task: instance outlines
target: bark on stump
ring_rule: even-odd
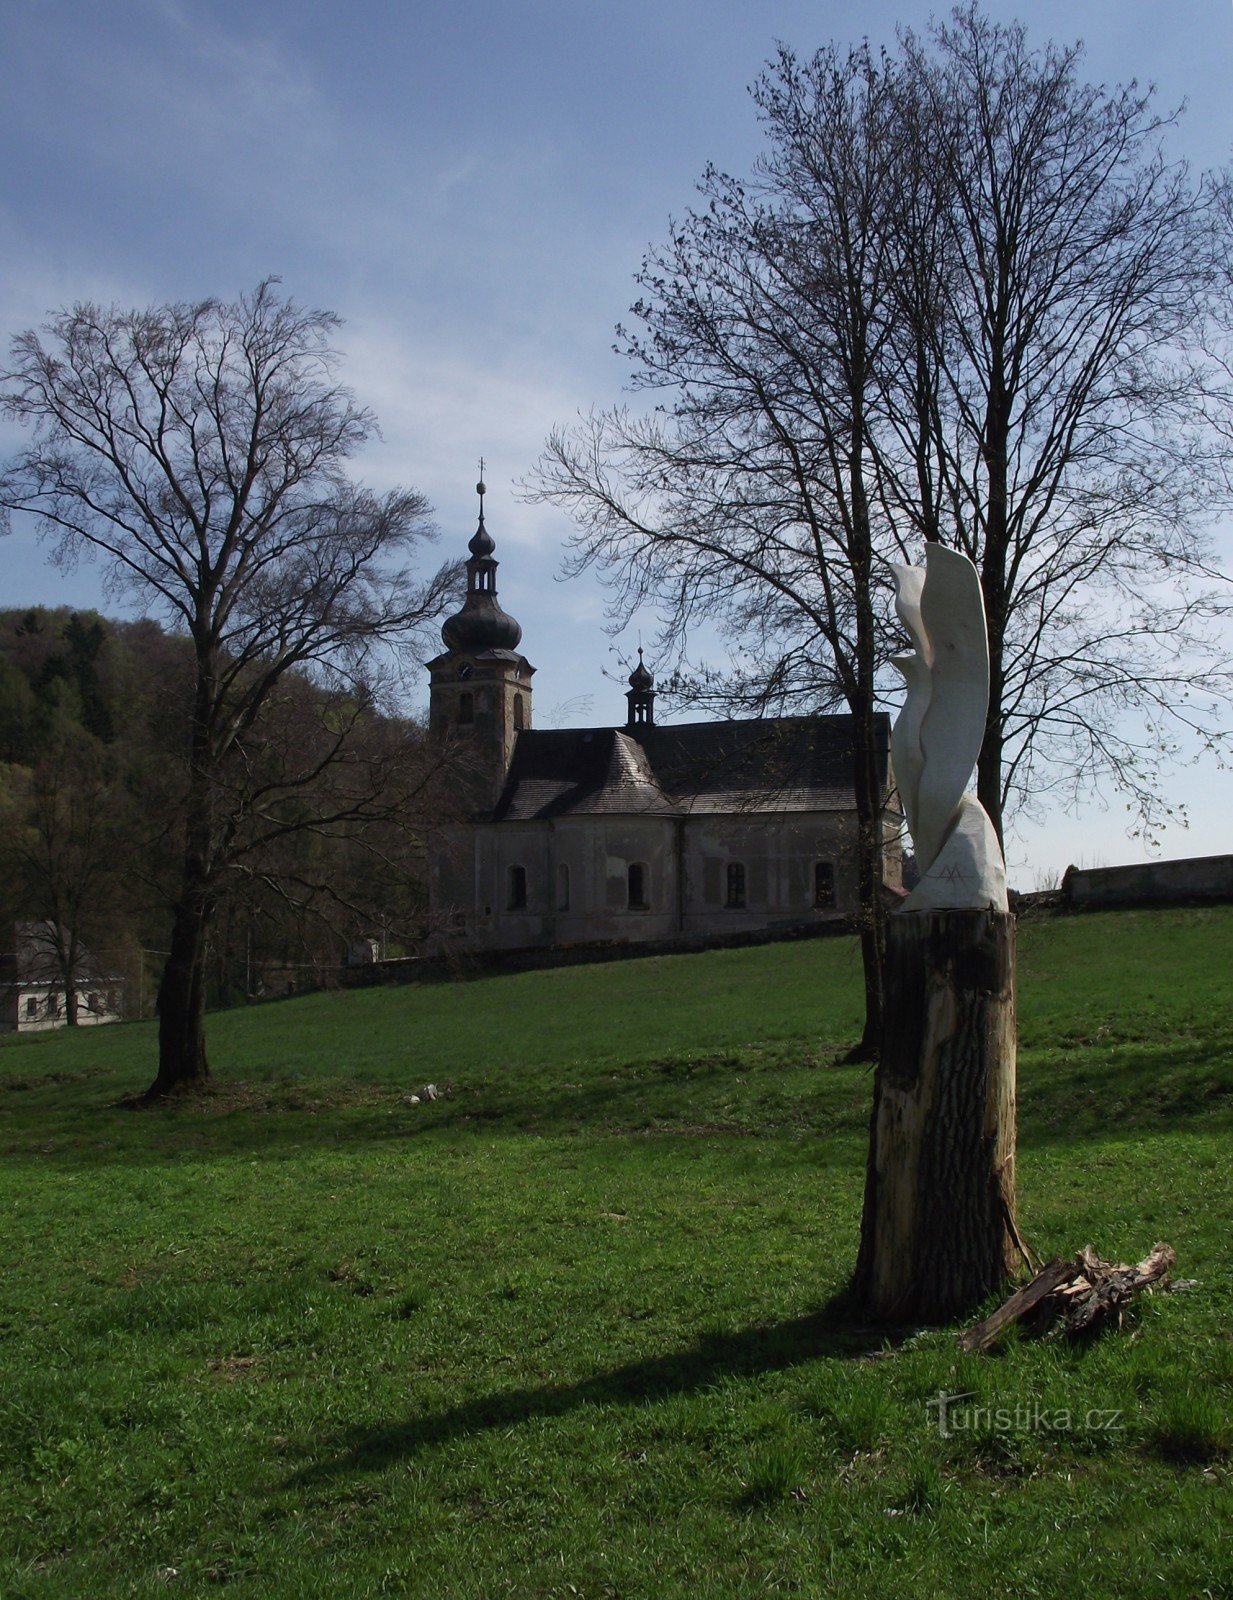
[[[968,1312],[1003,1284],[1020,1259],[1015,1217],[1015,1084],[1014,917],[1007,913],[963,910],[895,914],[888,918],[882,1047],[875,1083],[862,1232],[855,1287],[868,1312],[880,1320],[945,1319]]]

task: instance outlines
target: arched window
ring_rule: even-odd
[[[568,864],[560,863],[557,870],[557,910],[564,911],[570,909],[570,874]]]
[[[458,724],[467,725],[474,723],[474,695],[470,692],[464,692],[459,696],[458,707]]]
[[[524,703],[523,696],[516,692],[513,703],[513,725],[515,730],[522,730],[524,726]]]
[[[821,909],[832,908],[835,904],[834,868],[831,862],[816,862],[814,869],[814,907]]]
[[[746,904],[746,869],[744,864],[739,862],[730,862],[727,866],[726,882],[727,886],[726,905],[730,908],[744,908]]]
[[[507,901],[508,909],[512,910],[525,909],[527,902],[527,880],[526,869],[520,865],[513,865],[508,870],[508,897]]]
[[[648,871],[645,863],[631,863],[628,868],[628,905],[630,909],[649,909],[648,888]]]

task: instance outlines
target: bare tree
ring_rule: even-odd
[[[617,617],[654,604],[667,623],[660,647],[680,647],[696,622],[722,623],[740,645],[730,672],[678,676],[677,696],[747,710],[845,710],[852,716],[860,914],[866,1000],[865,1034],[854,1056],[872,1056],[880,1029],[884,822],[875,733],[891,528],[885,519],[875,430],[894,284],[888,215],[902,176],[902,153],[887,124],[892,105],[882,66],[863,48],[848,54],[827,50],[803,67],[786,51],[754,91],[772,146],[749,185],[709,169],[699,188],[706,205],[673,228],[668,245],[647,257],[638,278],[637,331],[623,335],[638,389],[670,397],[650,416],[616,409],[551,438],[532,492],[565,508],[575,520],[572,569],[594,565],[615,584]]]
[[[1160,143],[1173,118],[1155,110],[1151,89],[1099,87],[1083,81],[1081,46],[1029,48],[1023,27],[993,23],[970,3],[922,38],[905,32],[892,84],[898,121],[917,172],[914,202],[901,220],[906,249],[895,318],[902,363],[886,398],[903,469],[887,479],[902,530],[963,549],[980,569],[990,636],[991,704],[978,770],[978,795],[999,831],[1006,808],[1059,786],[1079,795],[1106,779],[1122,790],[1146,829],[1162,818],[1158,779],[1181,731],[1215,734],[1233,679],[1210,623],[1221,608],[1209,585],[1211,549],[1202,532],[1227,499],[1221,439],[1206,426],[1210,402],[1227,407],[1227,375],[1203,354],[1198,340],[1233,245],[1223,180],[1192,177]]]
[[[350,761],[356,716],[326,719],[305,746],[268,758],[272,705],[293,672],[351,685],[374,673],[373,650],[385,641],[413,638],[443,608],[455,578],[449,566],[423,581],[410,578],[405,567],[429,534],[425,499],[410,489],[379,496],[347,480],[344,463],[368,438],[374,422],[336,379],[335,316],[295,306],[270,280],[233,305],[213,300],[130,311],[79,305],[13,340],[10,366],[0,379],[0,403],[8,414],[35,427],[35,437],[0,476],[0,508],[34,513],[57,539],[62,558],[87,545],[108,558],[111,579],[169,618],[192,642],[191,708],[184,731],[182,845],[168,958],[159,989],[159,1065],[151,1097],[201,1082],[208,1076],[204,1026],[207,933],[223,881],[261,834],[339,826],[386,804],[367,776],[320,795],[319,779]]]
[[[651,413],[615,408],[553,435],[533,491],[565,508],[576,522],[573,567],[594,566],[614,585],[617,622],[649,603],[667,620],[662,644],[681,651],[694,624],[718,621],[734,642],[732,671],[678,676],[677,692],[714,706],[760,709],[788,703],[853,712],[864,747],[882,683],[885,566],[936,539],[966,551],[981,571],[991,644],[991,700],[977,792],[1001,835],[1005,811],[1060,790],[1073,797],[1113,784],[1148,831],[1167,814],[1158,781],[1184,735],[1220,743],[1233,681],[1205,530],[1228,500],[1227,443],[1210,421],[1230,415],[1228,371],[1204,349],[1233,248],[1225,180],[1192,177],[1160,149],[1171,119],[1155,113],[1150,90],[1097,88],[1082,80],[1080,47],[1029,50],[1023,29],[991,23],[972,5],[922,39],[906,32],[896,53],[825,49],[804,63],[784,49],[754,89],[768,148],[747,184],[708,170],[699,205],[642,264],[634,334],[622,333],[636,389],[656,395]],[[875,838],[864,843],[869,1017],[877,1018]],[[873,813],[856,777],[867,830]]]

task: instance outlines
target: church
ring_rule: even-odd
[[[469,819],[439,831],[429,855],[430,899],[434,926],[454,949],[493,951],[617,943],[690,943],[763,933],[794,933],[821,923],[847,923],[858,907],[850,718],[844,715],[657,724],[654,678],[641,659],[630,676],[624,726],[537,730],[532,723],[532,666],[520,650],[522,628],[497,602],[495,543],[485,526],[481,482],[479,527],[469,543],[466,602],[442,627],[443,652],[430,662],[430,734],[458,760]],[[879,718],[879,781],[883,798],[884,880],[893,891],[902,884],[901,815],[893,799],[889,718]]]

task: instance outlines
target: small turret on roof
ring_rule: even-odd
[[[629,676],[630,688],[626,696],[628,705],[627,728],[631,730],[649,728],[654,725],[654,676],[644,664],[642,646],[638,647],[638,663]]]

